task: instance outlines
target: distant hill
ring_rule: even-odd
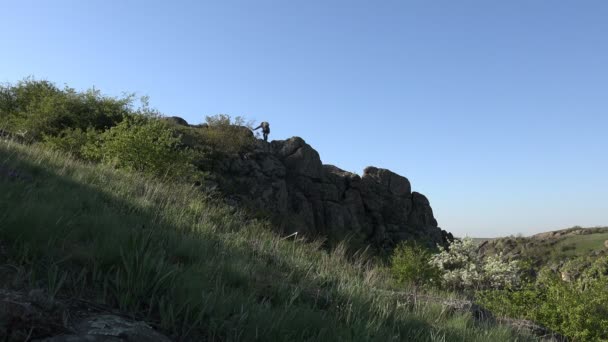
[[[605,243],[608,239],[608,227],[599,227],[585,228],[576,226],[571,228],[541,233],[527,237],[517,236],[512,236],[490,239],[476,239],[480,244],[479,250],[484,255],[490,255],[501,253],[509,258],[528,259],[536,266],[554,263],[559,263],[575,257],[590,256],[598,256],[608,254],[608,248],[605,247]]]

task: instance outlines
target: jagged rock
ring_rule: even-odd
[[[188,122],[184,119],[180,117],[176,116],[171,116],[173,117],[168,117],[162,118],[168,122],[178,125],[185,126],[189,126]]]
[[[232,156],[220,163],[215,173],[221,175],[218,188],[227,195],[235,196],[269,214],[286,233],[298,232],[308,236],[330,236],[336,238],[357,237],[361,242],[370,243],[378,248],[391,249],[401,240],[414,239],[425,241],[430,245],[443,244],[454,237],[438,227],[428,200],[423,194],[412,192],[409,180],[389,170],[373,167],[366,168],[362,177],[332,165],[323,165],[318,153],[300,137],[293,137],[286,140],[276,140],[269,143],[257,139],[251,151]]]
[[[386,188],[386,190],[397,196],[408,195],[411,193],[411,186],[409,180],[386,169],[381,169],[374,167],[369,167],[365,168],[363,178],[369,178]]]
[[[298,175],[318,180],[321,179],[322,171],[322,164],[318,152],[313,149],[300,138],[298,137],[294,137],[284,141],[273,141],[272,144],[273,150],[275,150],[277,155],[291,174]]]
[[[416,226],[420,225],[425,226],[429,225],[432,226],[437,226],[437,222],[433,215],[433,211],[427,198],[423,195],[417,192],[412,192],[412,210],[410,214],[409,221],[411,224]]]

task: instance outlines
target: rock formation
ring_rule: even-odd
[[[367,167],[362,176],[342,170],[332,165],[323,165],[317,152],[301,138],[295,137],[286,140],[280,140],[267,143],[258,139],[251,152],[224,159],[215,172],[220,175],[219,189],[234,200],[251,205],[268,214],[285,233],[297,232],[306,236],[323,236],[340,240],[347,238],[360,245],[369,244],[378,248],[390,250],[399,241],[410,239],[425,241],[430,245],[445,244],[453,236],[439,228],[428,200],[424,195],[412,191],[408,179],[388,170],[374,167]]]
[[[26,294],[19,291],[4,289],[0,288],[0,337],[2,341],[31,341],[54,342],[119,342],[123,341],[140,342],[171,342],[168,337],[158,332],[145,322],[128,319],[126,313],[120,313],[120,316],[106,312],[99,305],[75,299],[66,299],[62,301],[52,298],[41,289],[35,289]]]

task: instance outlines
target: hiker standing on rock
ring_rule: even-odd
[[[269,122],[262,122],[259,126],[254,129],[255,130],[262,128],[263,136],[265,141],[267,141],[268,135],[270,132]]]

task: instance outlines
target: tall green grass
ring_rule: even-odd
[[[147,178],[135,173],[119,172],[105,166],[81,163],[56,152],[0,140],[0,181],[0,239],[9,249],[8,259],[3,261],[3,286],[45,288],[51,296],[62,298],[81,298],[118,308],[138,319],[147,319],[173,338],[183,340],[270,341],[503,341],[528,340],[505,327],[478,323],[468,314],[450,314],[438,304],[403,301],[389,291],[374,291],[393,287],[393,282],[386,272],[364,256],[351,257],[341,245],[330,252],[321,249],[322,241],[308,242],[275,234],[267,222],[253,219],[243,211],[225,205],[194,187]]]

